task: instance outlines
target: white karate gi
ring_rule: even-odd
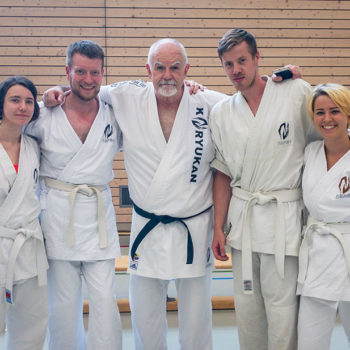
[[[267,81],[258,110],[255,117],[242,94],[238,92],[230,99],[217,104],[211,113],[210,124],[213,140],[216,147],[216,156],[212,166],[230,177],[233,190],[227,217],[229,231],[227,242],[233,249],[233,272],[235,280],[235,301],[241,349],[294,349],[296,345],[296,327],[297,299],[295,295],[297,272],[297,257],[299,249],[303,207],[300,190],[303,153],[312,126],[307,114],[307,99],[310,92],[310,86],[300,79],[287,81],[281,84],[274,84],[270,78],[264,77]],[[237,257],[242,252],[242,257]]]
[[[331,335],[335,321],[338,308],[344,321],[344,327],[349,338],[350,336],[350,197],[350,151],[345,154],[328,172],[323,141],[317,141],[307,147],[305,153],[305,167],[303,175],[303,196],[305,205],[310,215],[305,231],[305,235],[302,245],[299,258],[300,265],[298,281],[298,294],[302,294],[298,328],[300,350],[329,349]]]
[[[26,128],[26,132],[37,138],[41,149],[41,199],[42,212],[41,221],[50,265],[49,274],[49,305],[50,309],[49,330],[50,349],[85,349],[85,338],[82,319],[81,272],[86,280],[90,303],[90,310],[101,310],[97,312],[90,312],[87,349],[121,349],[121,324],[114,293],[114,258],[120,255],[119,240],[116,225],[115,213],[108,183],[113,179],[112,163],[121,141],[120,131],[110,107],[100,102],[99,111],[83,144],[70,124],[61,106],[51,109],[42,107],[40,118]],[[56,184],[45,186],[46,177],[56,179],[65,183],[83,185],[76,195],[74,204],[69,202],[73,192],[54,188]],[[106,227],[106,235],[101,233]],[[104,214],[98,214],[102,208]],[[73,224],[69,227],[70,218]],[[100,217],[102,223],[97,223]],[[101,201],[98,205],[99,196]]]
[[[125,166],[127,171],[130,195],[136,205],[149,213],[184,218],[198,214],[212,206],[212,172],[209,165],[214,153],[208,126],[208,116],[212,105],[227,96],[211,91],[206,91],[190,96],[186,87],[176,116],[169,140],[166,142],[160,125],[154,88],[152,84],[140,81],[120,83],[101,89],[101,97],[111,103],[123,135],[123,145]],[[188,254],[188,234],[184,224],[178,221],[166,224],[160,223],[151,230],[138,247],[134,259],[129,258],[129,271],[131,275],[130,296],[137,349],[164,349],[166,345],[165,301],[167,285],[171,279],[177,279],[184,287],[178,287],[178,298],[183,301],[187,299],[189,306],[180,310],[180,342],[183,349],[211,349],[211,311],[210,298],[208,278],[212,267],[212,256],[210,248],[212,239],[212,209],[200,215],[183,221],[188,227],[193,243],[193,262],[187,264]],[[138,236],[140,231],[149,220],[133,211],[130,248]],[[153,321],[146,316],[153,313],[161,313],[160,326],[148,329],[148,323]],[[158,289],[157,283],[164,284],[161,295],[152,294],[152,288]],[[205,319],[205,322],[192,322],[190,326],[181,319]],[[201,303],[202,308],[194,307]],[[192,287],[196,292],[190,293]]]
[[[7,325],[7,331],[6,348],[13,350],[36,349],[42,348],[45,338],[48,315],[46,280],[46,275],[48,266],[44,246],[42,233],[38,218],[40,209],[37,197],[35,192],[39,173],[39,149],[35,141],[26,135],[22,135],[20,148],[19,169],[17,174],[11,161],[2,145],[0,145],[0,275],[0,330],[4,330],[5,320]]]

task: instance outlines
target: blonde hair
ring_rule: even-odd
[[[316,86],[312,92],[309,98],[308,103],[308,109],[311,119],[313,120],[315,102],[318,97],[322,95],[328,96],[341,111],[344,114],[349,117],[350,115],[350,90],[344,86],[339,84],[331,83],[321,84]]]

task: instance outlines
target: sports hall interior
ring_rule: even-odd
[[[65,49],[72,42],[83,39],[88,39],[98,42],[105,50],[105,74],[103,85],[125,80],[148,79],[145,65],[149,46],[158,39],[168,36],[177,39],[185,46],[191,67],[187,76],[211,89],[228,94],[235,92],[225,75],[216,52],[218,41],[227,30],[235,27],[247,29],[256,36],[261,56],[259,63],[260,73],[270,75],[274,69],[290,63],[301,66],[304,79],[312,85],[328,82],[335,82],[350,87],[350,0],[344,0],[219,0],[83,0],[0,0],[0,81],[11,75],[24,75],[30,78],[38,88],[39,96],[50,86],[67,83],[65,72]],[[123,257],[116,262],[118,304],[122,313],[125,349],[133,349],[133,344],[128,299],[127,253],[132,209],[127,189],[128,182],[123,160],[123,153],[119,152],[114,162],[115,177],[111,184]],[[233,286],[230,262],[224,264],[216,262],[213,278],[213,306],[214,348],[239,349],[234,316],[234,301],[232,295]],[[177,329],[176,301],[168,302],[168,311],[169,333],[169,349],[177,349]],[[332,339],[332,350],[347,348],[343,330],[338,323]],[[168,296],[176,298],[175,289],[171,287]],[[83,310],[88,313],[88,300]],[[0,336],[0,350],[4,340]]]

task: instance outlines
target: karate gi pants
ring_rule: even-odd
[[[240,346],[240,350],[296,350],[297,344],[297,326],[298,298],[296,295],[296,291],[298,268],[298,257],[285,256],[285,276],[283,280],[276,271],[275,256],[270,254],[252,253],[253,265],[253,295],[248,295],[243,293],[242,275],[242,255],[240,250],[232,249],[232,266],[234,281],[234,291],[235,309],[239,338]]]
[[[49,260],[48,280],[49,310],[48,342],[50,350],[117,350],[122,349],[122,333],[121,322],[114,289],[115,285],[115,259],[90,262]],[[89,302],[89,313],[87,339],[85,339],[85,333],[83,321],[83,302],[81,273],[86,284]]]
[[[163,350],[167,349],[167,333],[166,300],[169,280],[166,280],[144,277],[131,274],[129,291],[132,320],[136,350]],[[211,271],[204,276],[193,278],[181,278],[175,280],[178,300],[179,340],[181,350],[208,350],[212,349],[212,316],[211,293]]]
[[[315,298],[301,295],[298,325],[298,350],[329,350],[332,333],[336,320],[338,310],[349,343],[350,339],[350,301],[345,301],[341,302]]]
[[[5,323],[7,329],[5,339],[6,344],[5,349],[12,350],[41,350],[44,344],[47,329],[48,313],[47,285],[39,287],[37,277],[35,277],[24,281],[23,283],[15,284],[13,288],[14,304],[10,304],[6,302],[4,287],[0,288],[1,295],[0,306],[0,331],[4,331]]]

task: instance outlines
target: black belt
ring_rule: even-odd
[[[174,222],[178,222],[182,223],[185,227],[187,231],[187,259],[186,264],[193,264],[193,256],[194,254],[192,238],[189,230],[187,225],[183,220],[189,219],[195,217],[204,213],[212,208],[211,206],[201,212],[191,216],[187,217],[174,217],[166,215],[157,215],[146,211],[142,209],[133,203],[136,213],[145,218],[149,219],[149,220],[142,229],[137,236],[132,245],[131,252],[131,258],[134,259],[136,254],[136,250],[142,241],[152,229],[160,223],[167,224]]]

